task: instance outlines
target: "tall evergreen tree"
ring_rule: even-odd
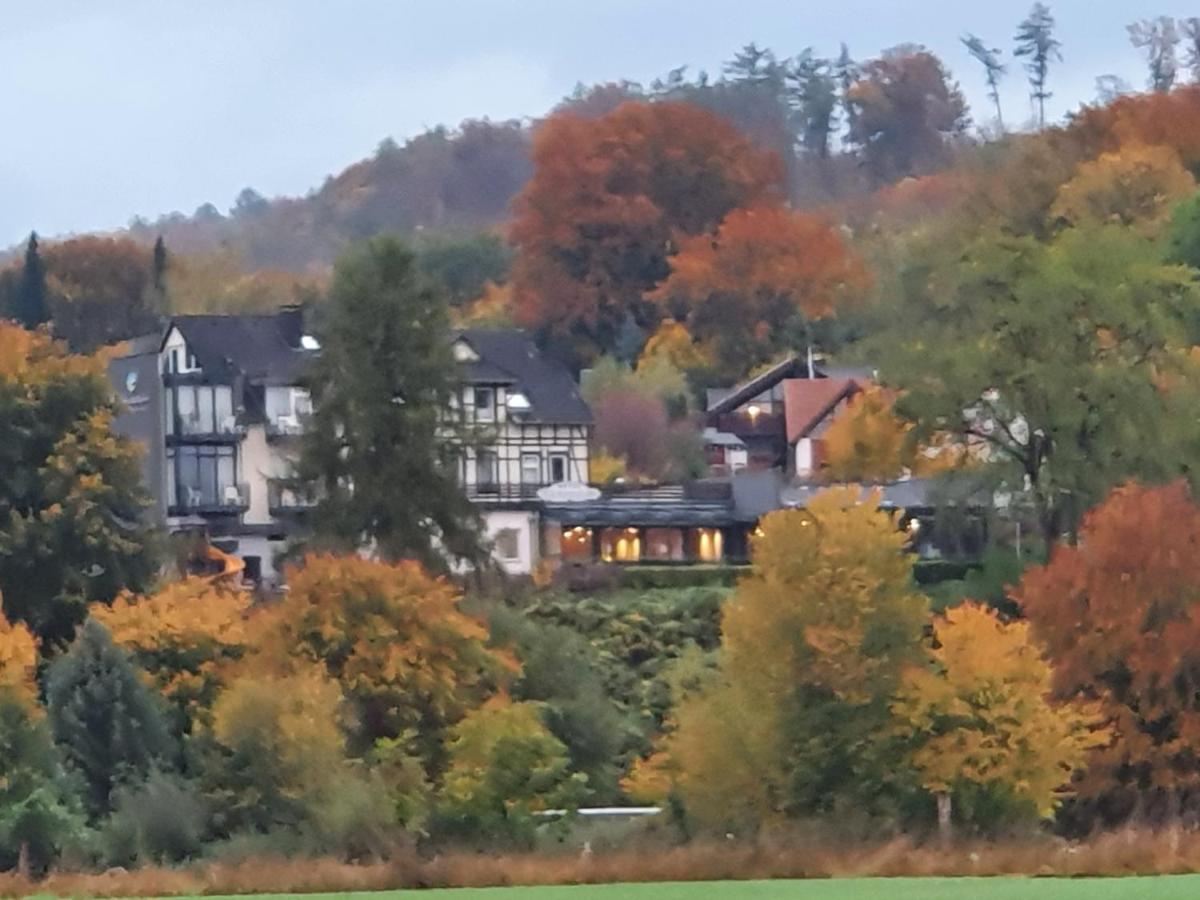
[[[412,252],[399,240],[384,235],[351,250],[335,266],[326,320],[320,334],[322,352],[308,379],[315,408],[297,467],[297,479],[316,488],[321,498],[314,519],[317,540],[348,550],[369,546],[389,561],[413,557],[433,567],[444,567],[446,555],[468,561],[482,560],[477,516],[458,483],[453,436],[455,425],[446,415],[457,387],[456,364],[451,350],[447,304],[441,289],[422,275]]]
[[[80,775],[85,785],[85,805],[94,820],[112,812],[112,791],[123,785],[141,783],[155,767],[169,766],[173,760],[175,749],[156,697],[144,683],[125,653],[113,643],[107,630],[95,619],[88,619],[70,650],[51,665],[46,682],[47,711],[52,732],[67,769]]]
[[[1061,44],[1054,36],[1055,21],[1048,6],[1038,1],[1033,7],[1026,19],[1021,22],[1014,39],[1015,43],[1014,56],[1027,58],[1026,66],[1031,87],[1031,99],[1037,103],[1039,127],[1045,127],[1045,101],[1053,95],[1046,89],[1050,62],[1062,60]]]
[[[821,159],[828,158],[838,102],[838,85],[828,60],[815,57],[810,49],[806,49],[793,60],[787,74],[800,143],[807,152]]]
[[[1001,51],[997,48],[989,49],[979,37],[973,34],[969,34],[960,39],[970,54],[985,68],[985,78],[989,88],[989,96],[992,100],[995,108],[998,126],[1002,133],[1004,128],[1000,97],[998,87],[1000,81],[1006,73],[1007,68],[1000,60]]]
[[[839,56],[832,67],[840,93],[840,99],[845,125],[849,134],[853,134],[858,112],[850,98],[851,89],[859,77],[859,69],[857,64],[850,55],[847,43],[842,43]]]
[[[157,291],[161,292],[165,290],[165,281],[168,264],[168,255],[163,238],[160,234],[155,241],[153,250],[152,273],[152,287]]]
[[[14,304],[13,316],[24,328],[33,329],[49,320],[46,298],[46,278],[44,265],[40,256],[37,232],[31,232],[27,245],[20,282]]]
[[[1152,91],[1168,93],[1175,84],[1178,67],[1177,49],[1180,39],[1180,32],[1175,20],[1167,15],[1132,23],[1127,28],[1132,45],[1145,54],[1149,70],[1148,84]]]

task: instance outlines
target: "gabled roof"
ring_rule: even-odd
[[[843,399],[856,393],[861,389],[854,379],[789,379],[784,382],[784,405],[787,439],[789,444],[793,444],[809,435]]]
[[[172,327],[178,329],[203,370],[209,374],[228,377],[240,375],[255,383],[279,385],[296,384],[315,352],[289,344],[279,315],[187,315],[173,317],[166,331],[168,336]]]
[[[720,399],[709,404],[708,413],[713,416],[731,412],[759,396],[786,379],[808,377],[808,362],[798,356],[793,356],[779,363],[762,373],[736,386]],[[821,366],[814,366],[814,375],[818,380],[826,377]]]
[[[464,341],[479,358],[464,364],[467,382],[477,384],[504,384],[511,390],[524,394],[530,403],[529,411],[523,414],[523,421],[566,424],[590,424],[592,420],[591,410],[581,396],[577,384],[565,367],[543,355],[525,332],[517,329],[481,329],[471,328],[455,332],[454,339]]]

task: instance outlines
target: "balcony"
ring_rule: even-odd
[[[250,504],[250,493],[248,484],[237,484],[219,485],[213,490],[184,486],[180,486],[169,510],[169,515],[235,515],[246,511]]]
[[[525,483],[519,484],[502,484],[498,482],[486,482],[466,485],[464,489],[468,499],[475,501],[515,501],[536,499],[538,491],[547,485]]]
[[[272,480],[268,482],[268,511],[273,516],[303,513],[316,507],[319,501],[316,490],[312,488],[307,488]]]
[[[266,426],[266,431],[268,438],[277,439],[300,436],[304,431],[304,416],[297,414],[290,415],[280,415],[268,419]]]
[[[173,429],[167,435],[169,441],[195,443],[235,443],[241,440],[245,433],[245,428],[238,420],[236,415],[229,415],[219,419],[197,416],[181,416],[176,418]]]

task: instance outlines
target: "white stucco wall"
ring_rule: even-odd
[[[535,512],[524,510],[490,510],[483,513],[486,536],[493,541],[502,530],[511,529],[517,532],[517,558],[505,559],[497,548],[493,548],[493,556],[506,573],[514,575],[524,575],[532,573],[540,561],[539,530],[539,515]]]

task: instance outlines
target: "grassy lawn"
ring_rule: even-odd
[[[304,895],[276,895],[276,899],[317,900],[324,898],[360,898],[364,900],[391,900],[404,897],[419,900],[614,900],[802,900],[1000,900],[1076,900],[1138,900],[1145,897],[1155,900],[1191,900],[1200,896],[1200,875],[1126,878],[1074,879],[1000,877],[994,878],[911,878],[672,883],[558,887],[459,889],[350,894]]]

